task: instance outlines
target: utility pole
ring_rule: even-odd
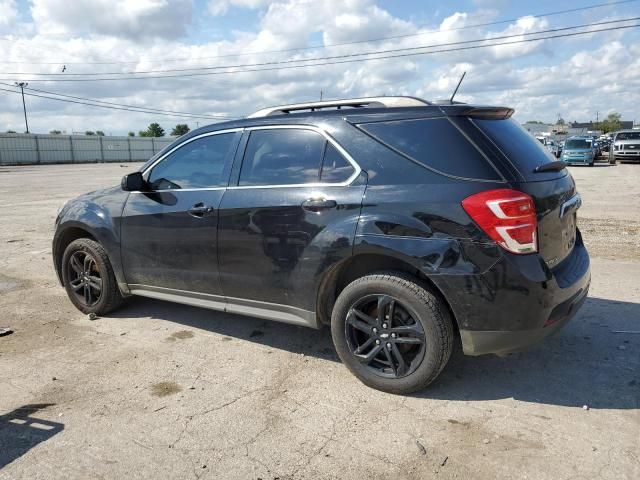
[[[29,84],[25,82],[15,82],[15,85],[21,88],[24,116],[26,128],[26,132],[28,135],[29,131],[29,130],[27,118],[26,107],[24,96],[24,88]]]

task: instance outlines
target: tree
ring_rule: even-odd
[[[93,131],[87,131],[86,130],[85,135],[90,136],[96,135],[95,134],[95,132]]]
[[[6,133],[18,133],[15,131],[11,130],[7,130]]]
[[[48,133],[54,135],[58,135],[62,133],[60,130],[54,130],[56,129],[52,130]]]
[[[129,137],[135,137],[135,132],[131,131],[129,131],[128,134]]]
[[[621,114],[616,112],[611,112],[613,113],[608,114],[607,118],[598,124],[599,129],[606,133],[616,131],[622,129],[621,118]]]
[[[140,131],[139,134],[142,137],[161,137],[165,135],[165,131],[164,130],[159,124],[154,122],[150,124],[146,131]]]
[[[100,130],[96,131],[96,135],[99,136],[105,136],[104,132],[102,131],[98,131]]]
[[[184,135],[190,131],[190,129],[187,124],[177,124],[173,129],[171,133],[172,136],[180,136]]]

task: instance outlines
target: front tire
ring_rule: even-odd
[[[355,376],[370,387],[394,394],[407,394],[424,389],[438,376],[448,361],[452,350],[453,328],[448,309],[441,299],[409,277],[399,273],[382,273],[362,277],[349,284],[340,294],[333,309],[331,325],[333,342],[340,359]]]
[[[99,243],[91,239],[81,238],[70,243],[64,251],[61,270],[64,287],[71,301],[77,309],[86,314],[93,313],[97,315],[103,315],[117,308],[122,303],[123,299],[118,287],[114,273],[106,252]]]

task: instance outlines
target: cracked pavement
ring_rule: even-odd
[[[109,317],[91,320],[73,308],[55,277],[50,258],[50,243],[56,210],[69,198],[92,189],[116,184],[134,165],[90,164],[0,168],[0,327],[10,326],[15,333],[0,338],[0,479],[64,478],[329,479],[391,478],[408,479],[441,478],[640,479],[640,230],[640,164],[571,169],[583,198],[584,237],[592,254],[592,291],[580,314],[561,332],[531,351],[506,357],[463,357],[458,344],[450,362],[436,382],[425,391],[404,398],[365,388],[337,361],[328,329],[319,331],[146,299],[134,299]]]

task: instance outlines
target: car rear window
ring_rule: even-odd
[[[542,180],[550,175],[557,176],[564,175],[560,172],[547,172],[543,175],[532,173],[539,166],[556,160],[546,147],[519,125],[518,121],[511,119],[473,119],[474,124],[494,143],[520,172],[527,179],[532,178]]]
[[[360,124],[359,127],[387,146],[401,154],[435,171],[453,176],[471,179],[494,180],[500,180],[500,176],[484,157],[447,118],[429,118]]]

